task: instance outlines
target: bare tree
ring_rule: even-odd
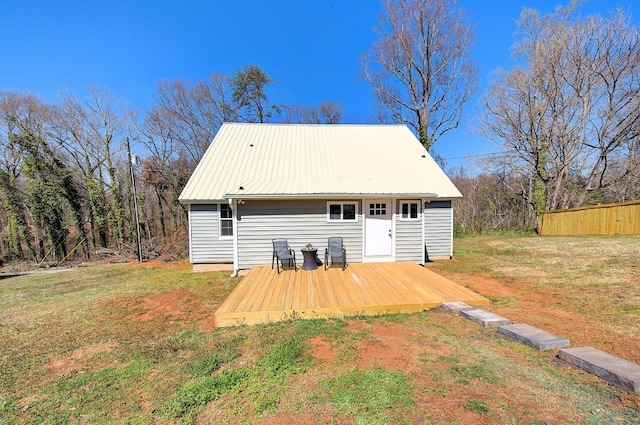
[[[342,104],[336,102],[328,101],[320,103],[319,107],[320,115],[324,123],[329,124],[335,124],[340,123],[343,117]]]
[[[230,99],[232,90],[230,78],[224,74],[212,74],[209,79],[192,83],[179,80],[159,82],[155,96],[157,103],[147,114],[140,130],[141,137],[139,140],[146,149],[149,155],[143,162],[142,182],[151,188],[157,202],[154,207],[158,215],[159,233],[166,235],[165,209],[171,218],[174,230],[180,230],[179,223],[185,214],[183,207],[177,201],[180,191],[223,123],[237,119],[238,117]]]
[[[457,6],[456,0],[383,0],[385,11],[377,27],[380,37],[368,54],[363,55],[361,66],[365,79],[372,85],[381,114],[380,120],[404,123],[412,127],[426,149],[430,149],[443,134],[458,127],[463,107],[475,89],[477,80],[477,67],[471,56],[475,38],[473,26],[465,10]]]
[[[486,113],[482,119],[486,134],[503,145],[506,152],[504,163],[526,176],[530,176],[531,188],[528,200],[535,210],[563,208],[604,201],[607,191],[634,177],[640,163],[635,155],[640,126],[640,32],[623,12],[617,11],[609,20],[595,15],[580,20],[576,14],[577,1],[569,6],[557,9],[553,14],[542,16],[536,10],[524,10],[518,23],[521,40],[515,46],[515,51],[524,64],[509,71],[500,71],[485,98]]]
[[[341,122],[343,113],[342,112],[342,106],[340,103],[329,101],[325,101],[316,106],[306,107],[300,104],[295,104],[285,108],[286,114],[284,121],[286,123],[297,123],[301,124],[305,123],[314,124],[336,124]]]
[[[229,98],[231,93],[230,78],[224,74],[213,74],[208,81],[202,80],[194,84],[179,80],[169,81],[165,80],[158,83],[155,95],[157,104],[149,111],[145,120],[144,131],[147,139],[145,143],[147,147],[163,145],[162,151],[183,155],[193,167],[198,163],[223,122],[235,120],[237,116]]]

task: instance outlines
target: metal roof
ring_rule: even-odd
[[[224,123],[181,193],[179,200],[184,203],[194,203],[233,198],[268,198],[317,197],[328,198],[374,196],[449,198],[461,197],[460,193],[408,128],[402,125],[361,125],[339,124],[333,125]]]

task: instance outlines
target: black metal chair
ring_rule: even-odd
[[[325,270],[327,270],[328,264],[329,259],[331,259],[331,263],[334,264],[334,258],[341,258],[342,267],[343,271],[346,267],[346,251],[343,244],[343,238],[339,237],[330,237],[328,240],[328,246],[325,250]]]
[[[280,272],[280,262],[282,262],[284,268],[284,261],[287,261],[289,266],[293,263],[294,271],[297,271],[297,268],[295,256],[295,251],[289,247],[288,243],[286,239],[272,239],[273,246],[272,265],[273,270],[274,260],[277,267],[278,275]]]

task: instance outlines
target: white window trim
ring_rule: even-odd
[[[326,218],[327,222],[342,222],[351,223],[358,222],[358,201],[327,201],[326,206]],[[344,212],[343,207],[345,205],[355,205],[355,219],[343,219]],[[340,213],[341,217],[340,219],[331,219],[330,212],[330,205],[340,205],[341,209]]]
[[[398,212],[399,221],[420,221],[421,219],[421,201],[419,200],[401,200],[399,203],[399,214]],[[417,206],[417,216],[414,218],[411,217],[403,218],[402,215],[403,204],[416,204]],[[410,206],[409,208],[409,214],[410,212]]]
[[[233,209],[231,209],[232,213],[232,217],[228,218],[222,218],[221,213],[222,205],[225,205],[231,208],[228,204],[224,203],[220,203],[219,205],[218,203],[218,238],[221,239],[232,239],[234,235],[222,235],[222,221],[225,220],[231,221],[233,227]],[[234,231],[235,229],[231,230]]]

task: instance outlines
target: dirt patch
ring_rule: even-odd
[[[144,312],[136,317],[138,320],[143,321],[151,319],[158,316],[182,317],[186,316],[186,309],[193,306],[188,306],[189,292],[182,290],[171,291],[148,295],[142,299],[142,308]]]
[[[50,355],[49,364],[49,375],[54,378],[64,375],[71,371],[71,370],[78,369],[86,365],[91,358],[101,353],[109,352],[119,344],[115,341],[110,341],[106,342],[96,343],[83,346],[75,350],[68,356],[62,356]]]
[[[416,331],[400,324],[392,323],[386,323],[374,325],[370,331],[371,337],[361,340],[356,343],[359,357],[358,365],[362,368],[367,369],[376,368],[376,367],[399,371],[404,373],[413,374],[419,372],[418,361],[420,354],[424,351],[421,344],[417,343],[419,335]]]
[[[335,356],[331,349],[330,343],[325,341],[320,337],[316,337],[310,340],[311,350],[313,357],[317,358],[324,364],[329,364],[333,362],[335,358]]]
[[[283,412],[266,418],[259,423],[263,425],[274,425],[289,424],[310,425],[314,425],[322,423],[308,415],[298,414],[286,412]]]
[[[134,322],[153,322],[157,321],[165,323],[169,323],[177,321],[195,322],[199,323],[201,331],[210,331],[214,329],[213,314],[215,313],[206,308],[202,299],[189,291],[182,289],[177,289],[168,291],[148,294],[143,296],[131,298],[121,298],[114,301],[115,304],[127,304],[130,312],[129,316],[125,318]]]

